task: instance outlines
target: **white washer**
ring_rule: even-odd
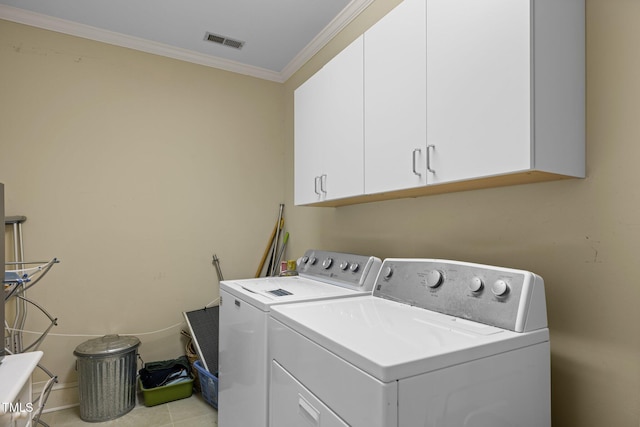
[[[375,257],[314,250],[309,250],[298,262],[298,276],[221,281],[219,350],[219,373],[218,422],[221,427],[253,427],[268,426],[268,382],[269,360],[267,356],[267,319],[272,306],[303,301],[352,297],[371,293],[382,260]]]
[[[322,426],[411,427],[417,426],[440,427],[550,427],[550,356],[543,279],[531,272],[461,262],[440,260],[388,259],[383,263],[372,295],[340,300],[299,303],[273,307],[269,322],[269,345],[271,364],[270,397],[270,427]]]

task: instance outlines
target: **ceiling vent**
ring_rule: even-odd
[[[245,42],[229,38],[225,36],[207,32],[205,35],[205,40],[223,45],[237,49],[241,49]]]

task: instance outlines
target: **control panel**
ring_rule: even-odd
[[[386,259],[383,263],[376,281],[373,296],[384,298],[453,316],[519,332],[523,332],[547,327],[546,305],[543,278],[528,271],[454,261],[426,259]]]
[[[382,262],[379,258],[368,256],[327,251],[315,250],[308,250],[297,262],[297,270],[300,276],[311,278],[356,290],[363,291],[369,291],[373,289],[374,283]]]

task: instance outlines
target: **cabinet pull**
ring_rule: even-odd
[[[413,150],[412,157],[412,170],[415,175],[419,176],[423,175],[421,173],[417,171],[417,166],[416,168],[417,163],[416,158],[417,160],[417,153],[421,153],[421,149],[419,148],[417,148]]]
[[[431,151],[432,149],[435,150],[435,145],[428,145],[427,148],[427,154],[426,158],[427,162],[427,171],[431,173],[435,173],[435,170],[431,168]]]
[[[318,195],[322,195],[321,194],[318,190],[318,181],[320,180],[320,176],[316,176],[314,179],[314,193]]]
[[[320,191],[326,195],[327,194],[326,185],[326,180],[327,176],[328,175],[324,174],[320,176]]]

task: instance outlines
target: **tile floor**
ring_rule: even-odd
[[[41,419],[52,427],[64,427],[93,426],[108,427],[112,426],[139,427],[217,427],[217,411],[203,399],[200,393],[194,393],[191,397],[151,407],[145,407],[142,395],[138,395],[137,405],[129,413],[110,421],[95,423],[84,422],[80,418],[79,407],[75,407],[43,414]]]

